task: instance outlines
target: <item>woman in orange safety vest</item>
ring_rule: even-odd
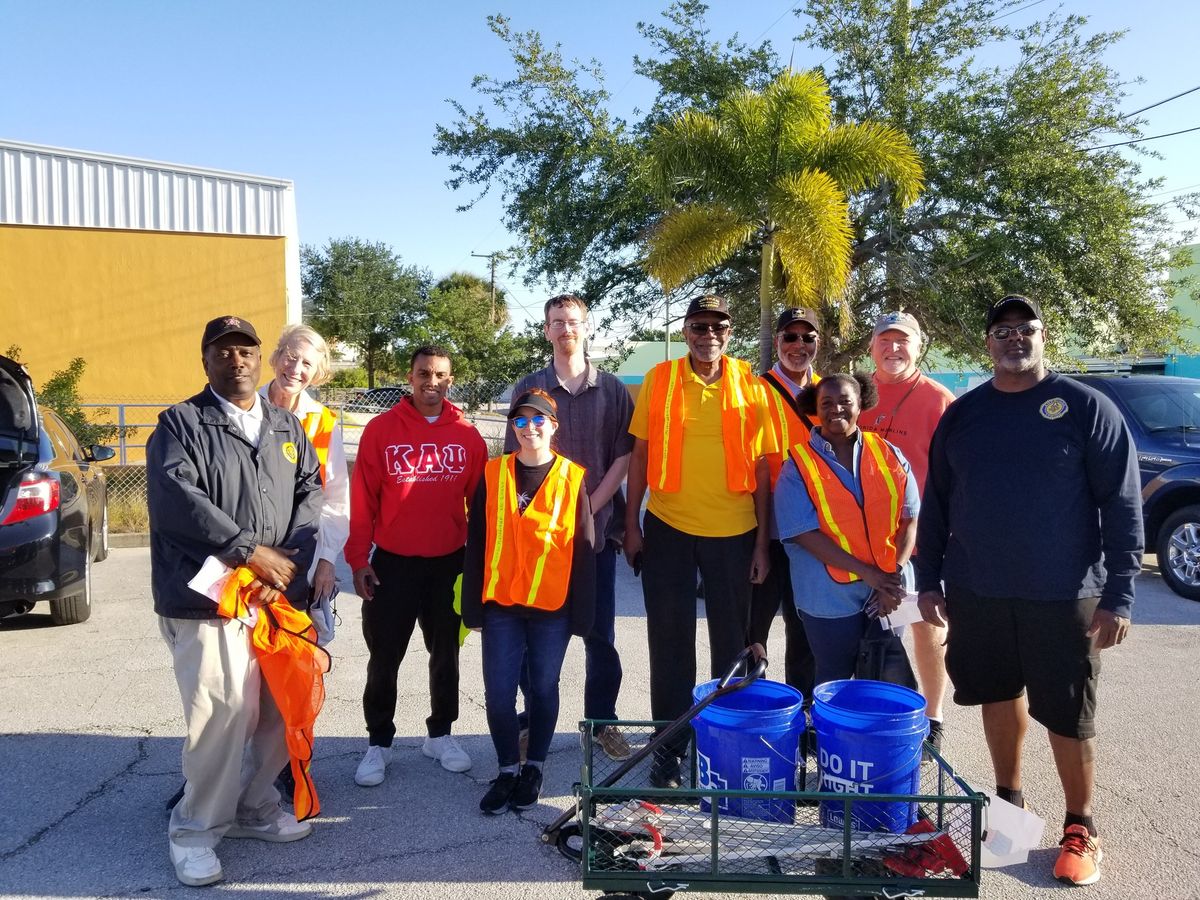
[[[274,405],[290,411],[299,419],[316,451],[323,485],[323,503],[319,527],[317,551],[309,574],[311,613],[322,646],[332,639],[332,601],[337,591],[334,566],[349,534],[350,487],[340,420],[332,411],[309,395],[306,389],[328,383],[332,373],[329,349],[324,339],[313,329],[303,324],[285,327],[268,361],[274,372],[274,379],[260,389],[260,395]]]
[[[774,494],[775,513],[781,539],[788,551],[794,595],[816,661],[816,683],[854,677],[862,637],[883,637],[878,617],[893,612],[912,585],[910,558],[914,549],[919,498],[907,462],[900,451],[883,439],[858,428],[859,414],[877,402],[876,386],[867,375],[831,375],[803,390],[797,398],[801,413],[817,415],[821,424],[789,449]],[[900,681],[911,677],[911,673],[885,678]],[[907,668],[903,657],[898,662],[900,672]]]
[[[559,674],[571,635],[585,636],[591,628],[594,606],[594,564],[592,515],[582,467],[554,452],[551,442],[558,427],[556,404],[547,392],[534,388],[517,398],[508,419],[519,444],[519,451],[489,461],[470,509],[462,591],[462,615],[465,625],[481,632],[486,713],[500,771],[479,805],[485,814],[532,808],[540,797],[542,770],[556,726],[559,709]],[[530,723],[527,759],[521,766],[516,695],[523,664],[528,666],[529,688],[525,701]]]

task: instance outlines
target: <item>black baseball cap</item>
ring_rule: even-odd
[[[691,300],[684,317],[684,321],[699,313],[715,313],[727,320],[731,319],[725,298],[717,295],[704,295]]]
[[[792,324],[797,323],[809,324],[816,331],[820,331],[819,320],[814,310],[802,307],[791,307],[784,310],[778,318],[775,328],[776,333],[781,332]]]
[[[216,318],[206,324],[202,340],[202,349],[224,336],[230,334],[241,334],[250,338],[256,346],[262,344],[253,325],[249,322],[239,317],[230,315]]]
[[[521,394],[513,404],[508,416],[510,420],[516,417],[520,408],[525,407],[532,408],[557,421],[557,413],[548,399],[541,394],[528,391]]]
[[[1011,294],[1005,296],[991,305],[987,312],[985,330],[990,330],[995,321],[1007,312],[1015,307],[1022,307],[1030,313],[1031,319],[1043,320],[1042,313],[1037,302],[1019,294]]]

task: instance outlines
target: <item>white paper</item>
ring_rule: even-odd
[[[981,846],[980,864],[987,868],[995,868],[1027,862],[1029,850],[1039,847],[1044,833],[1045,821],[1027,809],[1022,809],[989,793],[986,822],[987,839]]]
[[[918,606],[916,593],[907,593],[902,600],[900,606],[891,614],[880,618],[882,626],[893,631],[900,627],[922,621],[922,616]]]
[[[221,592],[228,577],[234,571],[214,556],[208,556],[197,573],[188,583],[189,588],[209,598],[215,603],[219,603]]]

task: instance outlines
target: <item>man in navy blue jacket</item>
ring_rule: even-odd
[[[182,757],[186,785],[181,799],[173,805],[168,832],[170,858],[181,883],[192,886],[211,885],[224,877],[215,849],[223,838],[246,838],[277,843],[303,839],[313,827],[282,810],[274,779],[288,758],[283,719],[261,675],[251,643],[251,621],[219,617],[215,601],[188,585],[210,556],[231,569],[244,566],[253,573],[264,602],[276,598],[276,591],[295,607],[306,608],[308,589],[305,575],[313,558],[322,499],[317,456],[294,415],[261,400],[257,393],[261,371],[260,341],[252,324],[234,315],[209,321],[201,341],[202,359],[208,385],[198,394],[162,412],[146,447],[152,591],[161,634],[171,651],[187,732]]]
[[[1140,569],[1143,541],[1136,450],[1119,411],[1102,394],[1049,370],[1043,359],[1047,332],[1037,303],[1012,294],[991,305],[986,318],[987,348],[994,364],[994,378],[951,404],[934,433],[918,533],[917,582],[923,616],[935,626],[950,622],[946,662],[958,705],[980,705],[999,796],[1022,807],[1021,752],[1030,716],[1046,728],[1066,800],[1064,832],[1054,874],[1058,880],[1079,886],[1099,881],[1102,854],[1092,813],[1096,697],[1101,651],[1123,641],[1130,627],[1134,578]]]

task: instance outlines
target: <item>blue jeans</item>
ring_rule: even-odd
[[[815,683],[819,685],[829,681],[854,678],[861,639],[883,636],[884,631],[879,620],[872,618],[861,612],[851,616],[832,618],[812,616],[800,610],[800,615],[815,658]]]
[[[557,724],[559,709],[559,676],[571,635],[569,617],[562,613],[549,613],[504,607],[494,603],[485,603],[482,636],[482,660],[487,720],[500,768],[519,764],[519,727],[516,706],[516,695],[523,662],[528,665],[529,687],[526,699],[529,722],[528,761],[545,762]]]
[[[612,545],[607,545],[596,557],[595,617],[591,631],[584,639],[585,661],[584,717],[591,719],[616,720],[616,702],[622,680],[621,662],[615,646],[615,584],[616,550]]]

